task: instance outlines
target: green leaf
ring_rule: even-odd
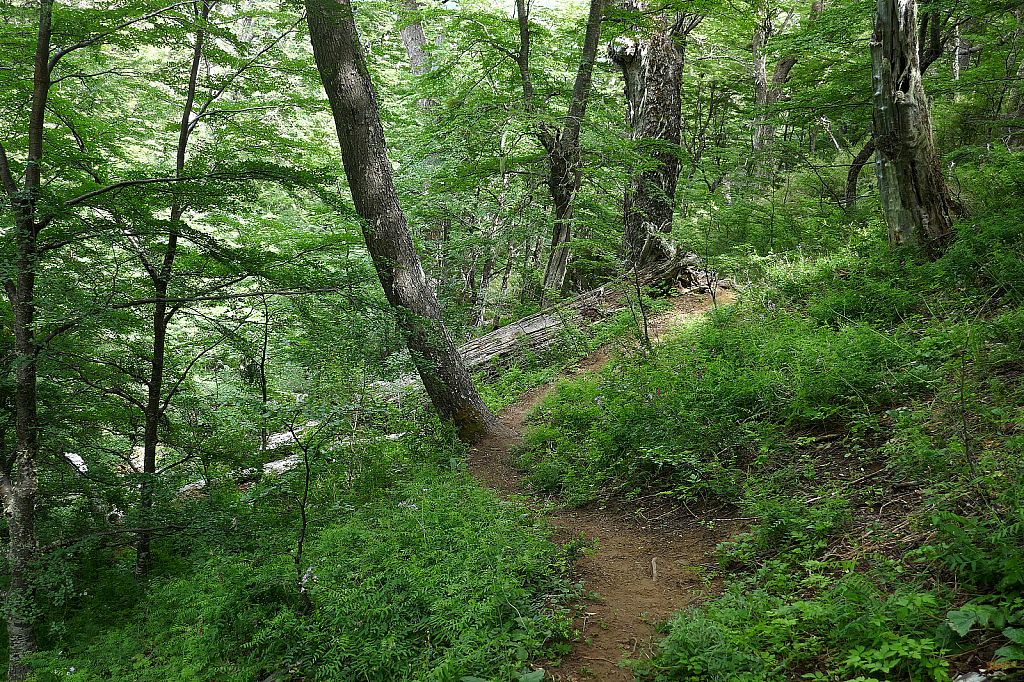
[[[1024,647],[1016,644],[1012,644],[998,649],[994,652],[997,659],[1006,660],[1024,660]]]
[[[1024,645],[1024,628],[1005,628],[1002,634],[1013,642],[1020,645]]]
[[[948,613],[947,616],[950,627],[961,636],[966,635],[973,625],[977,624],[977,613],[973,611],[956,610]]]
[[[519,677],[519,682],[541,682],[545,674],[545,670],[541,668],[531,672],[522,674]]]

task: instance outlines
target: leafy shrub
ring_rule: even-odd
[[[942,657],[943,651],[933,638],[917,634],[922,630],[933,629],[940,621],[941,605],[933,595],[902,588],[890,597],[848,569],[837,579],[833,567],[805,561],[799,573],[780,573],[780,564],[765,565],[773,574],[768,579],[764,570],[753,580],[732,583],[724,596],[699,608],[681,613],[668,622],[669,632],[655,658],[642,668],[644,679],[660,681],[713,682],[782,682],[791,679],[792,670],[812,670],[802,677],[822,682],[853,679],[870,680],[945,680],[948,663]],[[805,598],[795,596],[808,586],[827,587],[818,596]]]
[[[827,327],[769,301],[749,301],[709,314],[705,323],[695,325],[657,347],[652,354],[620,355],[602,374],[560,384],[556,393],[544,402],[539,412],[545,423],[544,439],[528,440],[524,463],[534,468],[534,484],[546,490],[573,490],[573,502],[592,498],[606,481],[616,480],[625,491],[657,481],[682,497],[713,496],[722,500],[735,500],[742,494],[737,466],[779,438],[785,425],[812,425],[847,419],[888,406],[928,388],[935,377],[926,367],[916,367],[912,348],[894,336],[862,324]]]
[[[758,519],[749,532],[740,534],[718,546],[720,562],[730,567],[735,567],[752,564],[755,556],[785,551],[796,552],[802,557],[814,556],[824,550],[827,538],[845,527],[851,520],[849,502],[841,499],[826,500],[819,506],[809,506],[793,499],[763,498],[752,501],[749,511]]]

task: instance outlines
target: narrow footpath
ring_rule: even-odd
[[[545,668],[555,681],[567,682],[631,682],[635,679],[627,662],[649,658],[659,639],[655,625],[680,609],[717,593],[721,589],[710,553],[720,541],[740,530],[742,523],[718,517],[726,515],[664,501],[660,495],[625,502],[612,499],[595,501],[581,507],[564,506],[556,499],[538,499],[539,507],[553,502],[557,508],[546,516],[556,531],[554,539],[564,544],[583,537],[597,543],[597,551],[580,559],[573,568],[576,578],[583,581],[589,597],[574,626],[580,633],[571,653],[556,661],[536,661],[535,666]],[[522,472],[510,462],[510,449],[521,441],[529,413],[558,382],[532,389],[500,414],[511,435],[485,440],[469,451],[469,468],[479,481],[504,494],[533,494],[524,482]],[[712,308],[711,295],[684,295],[673,299],[673,308],[651,322],[650,335],[654,343],[667,329]],[[593,352],[562,376],[571,376],[597,371],[607,362],[612,349],[608,345]],[[718,292],[719,305],[730,293]]]

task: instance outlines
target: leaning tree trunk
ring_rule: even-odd
[[[414,361],[433,405],[442,419],[454,422],[460,439],[471,442],[504,428],[483,403],[441,319],[440,307],[426,279],[395,190],[377,103],[355,25],[350,0],[306,0],[306,10],[315,60],[334,116],[346,174],[357,213],[362,219],[363,236],[388,301],[394,309]]]
[[[857,199],[857,182],[862,169],[875,152],[875,142],[874,138],[869,138],[860,152],[854,158],[848,171],[845,196],[845,205],[847,209],[853,208]]]
[[[890,245],[914,244],[925,247],[931,256],[937,255],[951,234],[958,207],[950,196],[944,181],[931,129],[928,102],[921,81],[915,0],[878,0],[874,29],[871,39],[874,140],[876,145],[876,171],[882,208],[888,228]]]
[[[549,156],[548,184],[553,200],[555,217],[548,259],[541,287],[540,304],[543,309],[545,300],[561,289],[565,280],[570,244],[572,240],[573,202],[581,181],[579,137],[592,84],[592,75],[598,48],[605,0],[591,0],[586,27],[581,58],[563,128],[559,130],[540,120],[536,125],[536,135]],[[516,4],[520,34],[520,49],[516,57],[522,79],[524,103],[529,114],[537,113],[529,65],[530,51],[530,29],[525,0],[517,0]]]

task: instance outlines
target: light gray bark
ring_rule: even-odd
[[[624,197],[624,225],[623,248],[627,269],[642,268],[652,262],[670,257],[671,249],[660,235],[671,233],[675,204],[675,195],[680,169],[681,122],[681,100],[680,91],[684,58],[680,43],[704,18],[698,15],[681,15],[670,23],[666,12],[654,17],[655,29],[642,38],[635,34],[612,42],[608,48],[609,56],[619,67],[623,75],[627,108],[627,120],[632,130],[632,139],[646,148],[645,152],[653,163],[651,167],[635,174]],[[629,8],[644,11],[647,6],[641,5]]]
[[[923,246],[934,256],[951,235],[957,208],[946,187],[935,147],[930,123],[929,104],[922,85],[919,57],[916,4],[913,0],[878,0],[874,28],[871,38],[874,141],[876,145],[876,171],[882,208],[888,227],[890,244],[914,244]]]

